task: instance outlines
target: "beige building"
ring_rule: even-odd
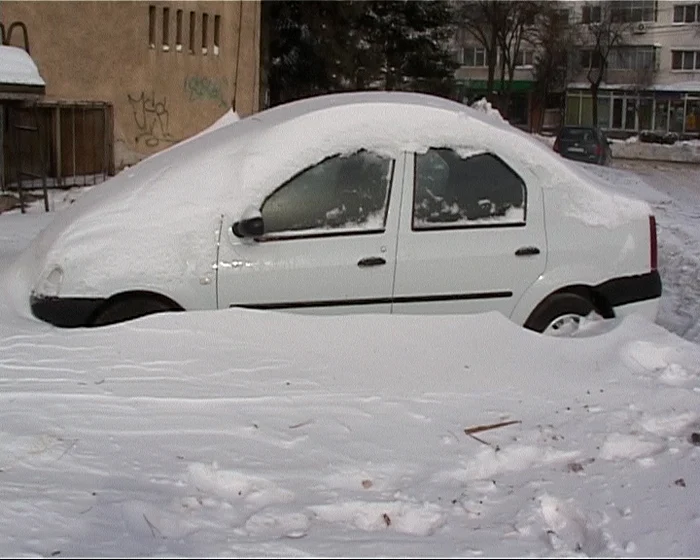
[[[692,137],[700,136],[700,3],[696,0],[619,0],[608,5],[614,16],[626,24],[622,45],[613,50],[598,97],[598,125],[609,131],[623,136],[645,130],[675,133]],[[568,87],[566,110],[566,122],[570,124],[592,124],[592,101],[585,75],[586,69],[599,63],[584,43],[580,51],[580,64],[584,69]],[[583,24],[599,22],[605,13],[605,5],[599,1],[572,2],[573,19]]]
[[[259,109],[261,1],[63,1],[1,1],[0,18],[5,29],[18,20],[27,26],[30,53],[46,83],[46,107],[108,107],[109,126],[103,126],[116,170],[205,129],[232,107],[242,117]],[[65,112],[50,123],[55,145],[57,137],[66,140],[66,130],[55,134],[56,126],[66,128],[70,114]],[[17,32],[10,38],[9,44],[24,47],[21,33]],[[72,127],[89,127],[89,117],[76,121],[73,115]],[[76,142],[73,138],[73,166],[75,171]],[[50,153],[59,148],[53,144]]]

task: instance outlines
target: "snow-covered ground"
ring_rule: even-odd
[[[62,331],[25,316],[13,308],[9,262],[53,216],[37,211],[0,217],[0,552],[10,556],[274,556],[692,556],[700,550],[700,346],[700,273],[700,168],[634,163],[634,172],[593,167],[594,172],[612,175],[620,189],[634,192],[653,204],[659,224],[660,264],[665,289],[657,325],[635,317],[605,325],[592,321],[577,339],[552,339],[521,329],[496,313],[465,317],[357,316],[322,317],[235,310],[159,315],[102,329]],[[468,434],[464,430],[503,422],[515,423]]]

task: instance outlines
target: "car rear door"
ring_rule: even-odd
[[[235,217],[225,217],[218,261],[218,308],[237,306],[260,309],[276,309],[312,313],[390,312],[395,263],[396,243],[404,163],[369,152],[360,151],[348,156],[334,155],[295,176],[269,194],[260,209],[266,233],[256,238],[240,239],[231,232]]]
[[[471,313],[497,310],[509,316],[523,293],[545,269],[546,243],[543,206],[543,196],[535,177],[526,169],[515,169],[495,154],[457,152],[447,149],[431,149],[425,154],[412,154],[407,161],[399,231],[393,313]]]

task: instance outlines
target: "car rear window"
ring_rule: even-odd
[[[570,128],[566,129],[566,128],[561,131],[560,136],[562,140],[574,140],[588,142],[595,141],[595,134],[592,129]]]

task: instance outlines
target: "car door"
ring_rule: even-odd
[[[233,218],[225,218],[218,257],[218,307],[223,308],[237,306],[261,309],[280,309],[309,313],[389,312],[395,266],[396,242],[404,163],[362,150],[349,155],[333,155],[296,175],[269,193],[260,208],[265,233],[254,238],[239,238],[232,232]]]
[[[430,149],[427,153],[411,155],[405,169],[405,183],[400,225],[394,297],[392,311],[399,313],[465,313],[499,311],[509,317],[523,293],[545,269],[546,245],[542,193],[534,177],[525,169],[516,171],[502,159],[492,153],[458,152],[448,149]]]

